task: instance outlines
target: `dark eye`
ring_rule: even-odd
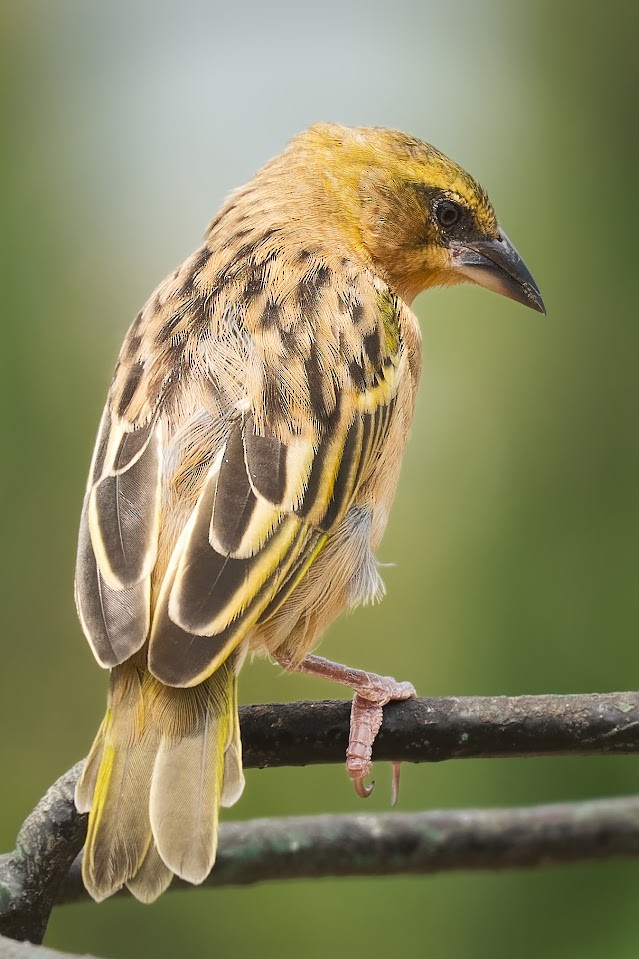
[[[443,200],[436,206],[436,217],[441,226],[448,228],[452,226],[459,220],[461,213],[459,206],[454,202],[447,200]]]

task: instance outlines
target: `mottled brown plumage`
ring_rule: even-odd
[[[237,708],[237,672],[246,649],[270,653],[290,667],[327,671],[317,658],[304,659],[328,625],[344,608],[379,599],[384,591],[374,554],[385,529],[413,413],[421,362],[419,326],[407,303],[420,289],[469,277],[539,307],[538,291],[500,230],[486,195],[468,175],[434,148],[394,131],[319,125],[302,134],[227,201],[208,229],[204,245],[160,285],[136,318],[123,344],[98,436],[81,519],[76,585],[79,616],[99,663],[112,670],[108,710],[77,792],[78,807],[91,812],[83,875],[91,894],[101,899],[126,883],[138,898],[152,900],[167,886],[173,872],[198,883],[214,863],[219,805],[235,802],[243,786]],[[384,686],[351,674],[341,676],[369,705],[354,717],[349,767],[360,792],[383,702],[413,693],[409,685]],[[362,720],[372,702],[376,717]]]

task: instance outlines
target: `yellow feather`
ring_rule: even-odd
[[[108,709],[106,715],[101,724],[83,768],[82,772],[76,785],[74,798],[76,807],[80,813],[87,813],[91,810],[102,758],[105,734],[109,721],[110,712]]]
[[[163,733],[153,771],[149,810],[153,836],[161,859],[172,872],[193,883],[200,883],[205,879],[213,865],[217,848],[218,812],[222,797],[225,768],[225,754],[234,737],[234,729],[237,722],[236,682],[232,660],[220,667],[203,687],[171,692],[168,696],[163,689],[154,708],[154,715],[162,717]]]
[[[90,814],[83,863],[83,879],[90,894],[99,901],[121,888],[138,870],[147,852],[151,837],[148,814],[148,800],[151,772],[155,756],[154,732],[144,728],[143,706],[139,676],[136,669],[128,664],[113,670],[111,681],[109,713],[105,721],[104,741]]]
[[[146,903],[152,903],[167,889],[173,878],[173,874],[160,857],[154,842],[152,841],[137,873],[126,882],[126,886],[133,896],[141,902]]]

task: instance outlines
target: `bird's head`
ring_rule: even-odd
[[[296,138],[291,145],[305,165],[306,176],[313,176],[327,200],[322,216],[339,218],[350,242],[408,303],[425,288],[437,285],[450,285],[469,280],[493,290],[541,312],[545,311],[540,291],[510,240],[500,228],[486,192],[461,167],[433,147],[403,133],[381,128],[348,128],[333,124],[318,124]]]

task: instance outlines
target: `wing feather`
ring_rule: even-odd
[[[250,555],[240,557],[228,555],[211,545],[210,528],[218,502],[229,504],[233,496],[225,488],[226,483],[236,484],[242,491],[240,503],[252,497],[251,510],[262,506],[248,484],[241,433],[242,425],[239,421],[231,431],[223,454],[210,469],[197,504],[173,552],[155,608],[149,648],[149,668],[161,682],[178,686],[189,686],[201,681],[218,667],[241,641],[286,580],[292,568],[299,565],[301,558],[314,552],[318,534],[292,514],[270,507],[269,532],[259,548],[257,544],[246,550]],[[255,533],[262,541],[263,529]],[[246,508],[241,515],[249,515],[252,511]]]
[[[151,574],[156,561],[160,512],[161,478],[161,454],[160,425],[156,418],[138,428],[113,416],[108,405],[101,422],[80,524],[75,585],[76,604],[83,629],[100,664],[110,668],[123,662],[140,649],[146,640],[150,626]]]
[[[129,588],[139,583],[150,575],[156,561],[159,523],[160,501],[160,454],[159,427],[146,437],[143,445],[139,447],[135,433],[126,433],[119,442],[111,471],[94,484],[89,496],[89,526],[92,544],[101,573],[112,589],[119,590]],[[135,453],[130,459],[124,459],[127,453]]]
[[[155,610],[149,649],[149,669],[163,683],[186,687],[202,681],[222,663],[256,623],[269,620],[298,585],[323,548],[330,531],[339,525],[356,495],[357,488],[372,454],[374,433],[387,416],[379,410],[367,412],[351,408],[350,422],[339,408],[331,428],[318,446],[305,483],[296,478],[303,492],[297,509],[282,511],[280,497],[285,484],[279,483],[277,504],[268,505],[264,500],[265,484],[259,484],[259,495],[248,477],[268,471],[268,454],[292,490],[286,446],[271,436],[263,445],[246,439],[252,422],[237,422],[231,430],[223,452],[210,469],[197,504],[175,548]],[[293,459],[307,472],[297,444]],[[260,463],[256,468],[250,454],[259,447]]]
[[[242,435],[248,480],[255,494],[270,505],[288,511],[295,510],[304,494],[316,453],[311,439],[292,436],[285,442],[278,438],[272,430],[267,429],[262,433],[257,432],[254,415],[249,414],[245,419]]]
[[[250,482],[245,461],[242,434],[242,425],[238,423],[230,432],[219,468],[210,520],[209,541],[214,550],[225,556],[241,559],[247,559],[256,554],[283,519],[284,513],[274,509],[273,504],[258,496]]]
[[[103,576],[97,562],[91,540],[86,506],[81,518],[76,569],[75,598],[80,622],[97,660],[104,668],[110,668],[126,660],[143,645],[148,633],[150,618],[150,583],[148,579],[130,588],[115,590],[111,588]]]

